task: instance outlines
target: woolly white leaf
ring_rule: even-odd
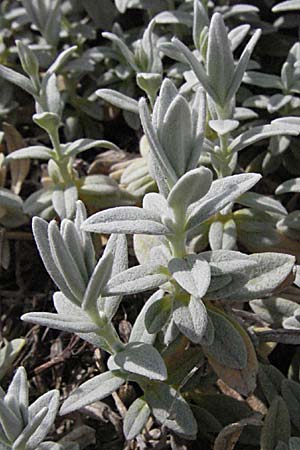
[[[261,177],[259,174],[239,174],[220,179],[213,182],[209,191],[201,200],[192,205],[188,211],[189,213],[186,229],[191,230],[222,209],[258,182]]]
[[[29,414],[29,424],[32,423],[38,412],[45,408],[47,409],[47,413],[37,429],[30,437],[26,445],[26,449],[31,450],[35,450],[37,446],[46,436],[49,432],[53,424],[58,411],[59,403],[59,390],[52,390],[43,395],[36,400],[33,404],[29,406],[28,410]]]
[[[159,290],[153,294],[147,301],[141,310],[138,316],[135,321],[130,335],[129,342],[142,342],[146,343],[151,344],[155,341],[156,334],[148,332],[145,323],[145,317],[149,309],[156,303],[160,302],[164,295],[164,291]]]
[[[166,384],[158,382],[150,385],[145,394],[144,398],[150,407],[155,418],[162,424],[179,435],[189,439],[195,439],[197,431],[197,423],[188,404],[175,389]]]
[[[57,329],[69,332],[77,333],[82,332],[95,332],[99,330],[98,326],[87,318],[82,318],[82,320],[78,320],[78,318],[72,318],[65,316],[61,316],[57,314],[44,312],[33,312],[24,314],[21,318],[25,321],[33,323],[48,327]]]
[[[194,343],[201,343],[204,337],[207,330],[208,324],[208,318],[206,308],[201,299],[192,296],[190,300],[188,305],[181,304],[177,304],[175,309],[173,313],[173,318],[175,323],[182,334],[183,334]],[[213,339],[213,334],[212,337],[211,342]]]
[[[123,110],[129,111],[133,113],[138,114],[139,113],[138,102],[130,97],[127,96],[117,91],[109,89],[100,89],[96,91],[96,95],[98,96],[109,103]]]
[[[78,304],[80,300],[74,295],[65,280],[62,274],[53,258],[48,238],[48,223],[42,219],[34,216],[32,224],[33,232],[37,246],[46,269],[49,274],[55,283],[59,288],[70,300],[76,304]]]
[[[261,35],[262,31],[258,28],[253,35],[245,48],[240,58],[238,63],[235,68],[231,83],[227,91],[227,94],[225,100],[225,104],[229,102],[234,96],[238,90],[241,84],[243,77],[248,65],[250,58],[257,43]]]
[[[206,347],[207,352],[218,360],[219,363],[233,369],[242,369],[246,367],[247,363],[247,350],[243,338],[237,330],[226,317],[214,311],[209,310],[209,316],[212,321],[214,328],[214,339],[212,343]]]
[[[157,215],[152,212],[136,207],[116,207],[94,214],[83,223],[83,230],[101,233],[117,233],[132,234],[136,233],[145,234],[153,234],[162,235],[170,233],[167,227],[162,224],[158,215]]]
[[[222,136],[234,130],[239,126],[239,122],[236,120],[210,120],[209,123],[210,128],[217,132],[218,135]]]
[[[249,268],[244,272],[248,279],[244,286],[237,291],[225,297],[232,300],[235,299],[241,301],[245,301],[263,297],[272,293],[277,289],[290,277],[293,277],[293,271],[295,263],[295,257],[287,254],[271,253],[253,254],[248,257],[254,260],[257,264],[255,267]]]
[[[173,187],[170,192],[167,200],[170,207],[181,211],[185,211],[191,204],[197,201],[207,194],[210,188],[212,181],[212,172],[208,169],[202,166],[200,168],[194,169],[189,171],[182,176]]]
[[[123,428],[124,434],[127,440],[131,440],[135,438],[141,431],[145,425],[150,415],[150,409],[148,405],[142,398],[138,398],[131,404],[128,410],[125,415]]]
[[[210,267],[207,261],[201,258],[201,256],[191,254],[183,258],[174,258],[169,262],[168,267],[169,270],[178,284],[191,294],[196,297],[203,297],[208,289],[210,282]]]
[[[35,450],[36,446],[33,447],[29,445],[28,444],[29,439],[41,424],[47,414],[48,409],[45,407],[38,411],[36,415],[30,423],[24,428],[22,432],[15,441],[12,447],[12,450],[16,450],[19,448],[25,448],[29,450]]]
[[[17,150],[13,152],[6,156],[6,160],[10,161],[11,160],[15,160],[24,159],[28,158],[35,159],[49,160],[51,156],[51,149],[48,148],[44,146],[30,146],[25,148]]]
[[[115,276],[110,280],[106,286],[105,290],[105,294],[111,295],[122,294],[132,294],[156,288],[164,283],[168,280],[168,275],[164,273],[160,272],[160,267],[156,264],[151,263],[136,266],[129,269]]]
[[[71,254],[65,244],[55,221],[51,221],[48,228],[48,232],[50,248],[53,259],[56,265],[59,269],[63,276],[69,288],[78,299],[82,300],[85,290],[85,283],[83,278]]]
[[[32,83],[28,78],[21,74],[13,70],[8,67],[1,65],[0,66],[0,77],[1,77],[10,82],[14,84],[27,92],[33,96],[36,94],[35,88],[34,87]]]
[[[109,279],[111,273],[113,261],[113,256],[111,252],[107,253],[99,260],[89,281],[83,298],[82,305],[83,310],[93,310],[97,311],[97,301],[101,292]]]
[[[224,106],[226,95],[232,80],[234,72],[234,62],[232,53],[230,47],[227,33],[223,19],[220,13],[215,13],[212,18],[209,28],[207,51],[207,72],[210,82],[214,89],[218,99],[218,104]]]
[[[105,372],[89,380],[74,390],[71,394],[63,404],[60,410],[61,415],[67,414],[106,397],[119,388],[124,382],[124,378],[115,375],[111,372]]]
[[[110,357],[111,363],[115,365],[126,372],[132,373],[146,377],[152,380],[164,381],[167,377],[167,370],[164,362],[159,352],[150,344],[139,342],[130,342],[123,351],[117,353],[117,354]]]

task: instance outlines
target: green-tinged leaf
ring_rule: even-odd
[[[89,380],[74,390],[68,398],[63,404],[60,410],[61,415],[67,414],[106,397],[119,388],[124,382],[124,378],[115,375],[111,372],[105,372]]]
[[[158,351],[151,345],[143,342],[131,342],[126,345],[125,349],[110,357],[110,362],[108,364],[109,368],[111,364],[115,365],[125,372],[133,373],[147,378],[151,380],[157,380],[162,381],[167,378],[167,370],[164,362]]]
[[[295,179],[291,179],[284,182],[278,186],[275,192],[277,195],[282,194],[289,192],[296,192],[296,193],[300,192],[300,178],[293,178]]]
[[[166,226],[162,224],[158,215],[152,212],[136,207],[118,207],[99,212],[93,215],[86,220],[83,225],[83,229],[90,232],[107,233],[117,233],[132,234],[136,233],[145,234],[155,234],[160,235],[169,234],[170,230]]]
[[[169,261],[168,268],[173,277],[181,287],[194,296],[200,298],[204,296],[209,286],[211,277],[210,272],[210,267],[207,261],[203,259],[200,256],[193,254],[187,256],[184,258],[174,258]]]
[[[299,307],[297,303],[283,297],[272,297],[267,299],[259,300],[254,300],[250,301],[250,306],[253,311],[258,314],[261,319],[276,328],[282,326],[282,321],[292,316]]]
[[[220,363],[230,368],[237,369],[244,369],[247,364],[247,350],[242,337],[238,331],[226,317],[226,316],[215,311],[209,310],[208,314],[213,324],[215,332],[212,344],[205,347],[205,351],[210,355],[217,359]]]
[[[70,57],[78,48],[76,45],[72,46],[61,52],[59,54],[55,60],[50,66],[47,70],[47,74],[51,74],[56,73],[60,70],[61,70],[64,65]]]
[[[165,150],[162,146],[152,122],[149,110],[145,99],[142,98],[139,102],[139,109],[140,117],[143,128],[151,149],[151,153],[154,159],[152,162],[152,166],[154,163],[154,169],[159,171],[158,173],[154,173],[154,177],[160,186],[160,181],[159,177],[163,179],[163,181],[170,191],[170,187],[177,181],[178,177],[172,165],[172,160],[170,161],[167,156]],[[168,112],[166,108],[165,113]],[[170,105],[166,105],[167,108]]]
[[[130,335],[129,342],[142,342],[150,344],[154,343],[156,336],[157,335],[153,333],[149,333],[146,327],[145,322],[145,318],[148,311],[154,304],[160,302],[164,296],[164,290],[158,290],[149,298],[141,310],[138,316],[135,321]]]
[[[214,308],[213,312],[220,314],[233,326],[243,341],[243,345],[246,352],[246,366],[242,369],[234,369],[220,363],[217,359],[208,354],[208,360],[213,369],[222,380],[231,387],[243,395],[247,395],[251,392],[253,392],[256,386],[256,379],[258,368],[256,353],[251,340],[246,331],[235,321],[220,311]],[[225,347],[230,345],[230,341],[225,336],[226,342]],[[208,311],[212,311],[212,307],[210,306]],[[215,331],[220,331],[219,329],[215,328]]]
[[[9,441],[13,442],[21,432],[23,427],[23,425],[22,420],[21,420],[10,410],[2,399],[0,399],[0,424],[5,436]]]
[[[289,413],[285,402],[281,397],[277,396],[273,401],[269,409],[265,419],[261,434],[261,440],[260,442],[262,450],[274,450],[277,444],[281,441],[287,444],[289,440],[291,432],[290,421]]]
[[[118,48],[121,53],[126,60],[129,65],[130,63],[130,65],[134,71],[139,72],[139,68],[136,63],[135,60],[134,55],[129,49],[127,46],[116,34],[108,32],[103,32],[102,35],[103,37],[108,39],[112,41]]]
[[[172,167],[178,178],[184,174],[190,160],[193,149],[193,137],[191,132],[192,124],[191,110],[188,103],[181,95],[177,95],[170,104],[168,108],[162,124],[159,125],[158,132],[159,139],[161,144],[168,159],[169,163]]]
[[[37,446],[31,447],[33,446],[28,445],[28,442],[33,433],[34,433],[41,424],[47,414],[47,408],[45,407],[38,411],[37,413],[33,419],[22,431],[22,432],[15,441],[13,446],[12,447],[13,450],[20,448],[24,448],[25,447],[26,449],[35,450]]]
[[[287,406],[292,424],[297,428],[298,432],[300,431],[300,417],[299,413],[300,403],[300,386],[298,382],[286,379],[282,380],[281,388],[282,396]]]
[[[150,409],[148,405],[142,398],[138,398],[131,404],[128,410],[125,415],[123,428],[124,434],[127,440],[134,439],[141,431],[145,425],[150,415]]]
[[[176,390],[163,383],[157,383],[152,384],[145,392],[144,398],[150,407],[153,415],[160,423],[176,433],[188,439],[194,439],[197,432],[197,424],[188,403],[184,400]]]
[[[167,322],[170,316],[173,301],[171,296],[166,295],[161,299],[151,304],[147,310],[145,317],[145,325],[148,332],[152,334],[157,333],[162,329]]]
[[[239,126],[239,122],[236,120],[210,120],[209,123],[210,128],[211,128],[220,136],[222,136],[227,134],[234,130]]]
[[[194,55],[181,41],[176,38],[172,38],[172,42],[175,47],[185,58],[187,62],[191,67],[201,84],[210,96],[218,104],[218,98],[213,88],[207,75],[204,67],[202,63],[200,63]]]
[[[269,405],[270,405],[276,396],[280,395],[281,391],[281,386],[282,382],[285,378],[283,374],[277,369],[273,365],[260,364],[258,372],[258,385],[266,399]]]
[[[28,420],[28,410],[27,412],[28,404],[28,384],[27,375],[24,367],[19,367],[16,372],[9,386],[6,394],[4,398],[4,401],[9,410],[17,417],[20,422],[26,423]]]

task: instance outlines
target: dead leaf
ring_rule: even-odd
[[[30,168],[30,159],[26,159],[18,160],[10,162],[11,184],[11,188],[12,192],[18,195],[20,193],[23,183],[27,176]],[[21,135],[13,125],[7,123],[3,123],[3,130],[5,134],[5,140],[8,152],[11,153],[16,150],[26,147],[26,143]]]

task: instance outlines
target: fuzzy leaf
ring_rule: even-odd
[[[120,377],[115,375],[111,372],[105,372],[89,380],[74,390],[71,394],[63,404],[60,410],[61,415],[67,414],[106,397],[116,390],[124,383],[124,379]]]
[[[218,359],[209,354],[209,348],[210,347],[206,347],[205,352],[208,357],[209,362],[216,374],[228,385],[240,393],[246,396],[251,392],[253,392],[256,386],[256,380],[258,368],[256,353],[251,340],[246,331],[234,320],[222,313],[223,319],[226,319],[240,336],[243,341],[243,346],[246,353],[246,366],[241,369],[236,369],[228,367],[228,365],[220,363]],[[230,344],[230,340],[224,335],[227,344],[223,344],[223,349]],[[221,312],[214,308],[213,312],[221,314]],[[221,330],[215,327],[215,331],[219,331]],[[210,307],[208,311],[212,311],[212,307]],[[208,352],[206,352],[207,348]]]
[[[164,381],[167,377],[167,370],[164,362],[158,351],[150,344],[139,342],[129,342],[124,350],[111,357],[112,363],[114,364],[122,370],[126,372],[132,373],[146,377],[152,380]]]
[[[131,268],[113,277],[108,283],[105,289],[105,294],[111,295],[122,294],[131,294],[140,292],[155,288],[161,285],[166,282],[169,278],[167,274],[161,272],[159,266],[150,262],[150,263],[137,266]]]
[[[1,77],[10,82],[14,84],[27,92],[33,96],[35,96],[36,92],[34,87],[30,79],[6,66],[0,65],[0,77]]]
[[[246,191],[248,190],[260,180],[261,175],[257,174],[240,174],[227,177],[213,182],[209,191],[202,199],[191,206],[188,211],[189,215],[186,227],[186,229],[190,231],[197,226],[222,209],[237,198]]]
[[[38,427],[30,437],[26,445],[26,449],[31,450],[35,450],[37,446],[46,436],[49,433],[50,429],[53,425],[59,406],[59,390],[52,390],[43,395],[37,399],[34,403],[30,405],[28,409],[29,415],[29,424],[32,423],[38,412],[45,408],[48,410],[44,418]]]
[[[142,342],[150,344],[154,343],[157,334],[149,333],[145,325],[145,318],[149,310],[155,303],[159,303],[164,296],[164,291],[158,290],[149,298],[141,310],[138,316],[135,321],[130,335],[129,342]]]
[[[174,258],[168,263],[168,268],[171,273],[180,286],[182,287],[189,293],[196,297],[200,298],[204,296],[209,286],[210,282],[210,268],[208,263],[203,259],[199,256],[190,254],[183,258]]]
[[[226,297],[228,299],[237,299],[240,301],[245,301],[263,297],[283,288],[286,283],[291,283],[294,277],[293,272],[295,261],[295,257],[286,254],[270,253],[265,252],[260,254],[254,254],[250,255],[250,258],[257,262],[257,266],[247,269],[246,275],[248,280],[243,287]]]
[[[212,18],[209,28],[207,51],[207,73],[210,81],[217,95],[219,105],[224,106],[227,92],[232,80],[234,72],[234,62],[225,25],[222,17],[220,13],[215,13]]]
[[[131,440],[135,438],[141,431],[145,425],[150,415],[150,409],[148,405],[142,398],[138,398],[131,404],[128,410],[125,415],[123,428],[124,434],[127,440]]]
[[[147,210],[136,207],[116,207],[94,214],[85,221],[82,228],[86,231],[102,233],[117,233],[132,234],[136,233],[145,234],[153,234],[162,235],[170,233],[169,229],[161,223],[159,216],[154,213]]]
[[[300,419],[299,415],[300,399],[300,386],[297,382],[287,379],[283,379],[281,387],[282,396],[285,402],[288,409],[292,424],[296,427],[299,433],[300,427]]]
[[[162,329],[167,322],[169,318],[171,313],[172,303],[172,298],[166,295],[161,299],[151,304],[147,310],[145,317],[145,325],[148,332],[152,334],[157,333]]]
[[[76,304],[79,304],[79,299],[72,292],[65,280],[64,277],[55,262],[52,255],[49,241],[48,236],[48,223],[42,219],[34,217],[32,224],[33,232],[34,236],[39,252],[44,264],[47,271],[53,280],[59,288],[70,300]]]
[[[169,206],[175,210],[179,209],[180,211],[185,212],[188,207],[193,203],[197,201],[207,194],[210,188],[212,181],[212,172],[208,169],[204,167],[200,167],[189,171],[182,176],[173,187],[170,192],[168,196],[168,202]]]
[[[287,444],[289,440],[291,432],[290,423],[290,419],[288,410],[286,405],[284,401],[281,397],[277,396],[273,401],[271,405],[265,418],[264,424],[262,429],[260,442],[262,450],[274,450],[277,444],[281,441]]]
[[[176,390],[163,383],[158,383],[158,382],[150,386],[145,393],[145,399],[151,409],[153,415],[160,423],[176,433],[188,439],[195,439],[197,431],[197,423],[188,404],[180,395]]]
[[[187,337],[191,341],[195,343],[206,344],[211,344],[214,339],[214,329],[207,313],[204,303],[198,298],[192,296],[187,306],[178,302],[173,313],[173,319],[176,325],[183,335]]]
[[[102,99],[123,110],[129,111],[133,113],[138,114],[139,112],[138,106],[138,102],[130,97],[123,94],[117,91],[109,89],[100,89],[96,91],[96,95],[100,97]]]
[[[37,159],[48,160],[51,158],[51,149],[48,148],[44,146],[31,146],[17,150],[10,154],[6,156],[6,160],[11,161],[25,159],[29,158],[33,159]]]
[[[226,317],[226,316],[210,310],[209,312],[209,316],[212,321],[215,331],[214,339],[212,344],[206,347],[206,352],[214,357],[222,364],[230,368],[237,369],[242,369],[246,367],[247,361],[247,351],[243,340],[240,334]]]

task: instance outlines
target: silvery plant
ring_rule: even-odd
[[[275,119],[269,124],[252,126],[245,130],[245,126],[241,127],[241,120],[253,118],[253,111],[246,108],[236,107],[236,94],[245,76],[251,55],[260,35],[260,29],[255,32],[243,51],[238,63],[234,61],[234,51],[249,31],[249,26],[243,25],[228,33],[221,14],[215,13],[210,22],[200,1],[194,0],[194,11],[193,41],[197,51],[193,52],[177,39],[173,39],[171,43],[160,44],[160,49],[165,53],[190,67],[188,81],[178,92],[170,81],[164,81],[160,92],[168,91],[169,98],[182,95],[187,100],[193,116],[198,117],[198,99],[201,86],[207,99],[208,108],[203,117],[203,123],[206,121],[202,151],[198,153],[199,158],[198,165],[204,164],[212,167],[219,179],[233,174],[237,167],[240,152],[267,138],[271,138],[269,155],[276,153],[276,147],[282,153],[282,145],[289,146],[292,136],[298,136],[300,129],[299,117],[284,117]],[[195,248],[205,248],[209,242],[212,249],[236,249],[239,241],[252,251],[258,251],[283,247],[288,247],[289,243],[284,243],[276,223],[287,215],[286,209],[278,202],[266,196],[250,193],[246,193],[235,200],[246,208],[241,211],[234,212],[229,208],[212,217],[192,232]],[[142,160],[135,161],[127,167],[121,179],[128,187],[128,191],[140,197],[153,187],[148,177],[153,173],[148,152],[144,152]],[[138,101],[131,100],[133,111],[138,109]],[[182,117],[181,127],[184,122],[186,118]],[[120,101],[119,106],[125,105]],[[268,234],[266,230],[267,222]]]
[[[76,50],[75,45],[61,52],[41,78],[39,62],[31,48],[20,41],[17,41],[18,54],[26,76],[2,65],[0,67],[0,76],[21,88],[31,95],[34,99],[36,112],[33,116],[33,120],[41,129],[47,133],[51,146],[37,145],[22,148],[8,155],[6,159],[8,162],[28,158],[48,161],[47,171],[48,173],[43,188],[33,193],[26,201],[24,205],[25,214],[32,215],[38,214],[47,219],[52,218],[57,214],[61,219],[74,217],[76,202],[80,196],[87,204],[94,202],[98,208],[120,204],[132,204],[133,200],[129,194],[121,190],[115,181],[103,175],[94,175],[81,178],[73,167],[74,160],[79,153],[98,147],[113,149],[119,148],[107,140],[81,139],[63,144],[60,142],[59,129],[62,125],[64,102],[62,93],[58,87],[58,78],[57,74]]]
[[[203,145],[206,113],[206,97],[202,87],[197,90],[192,107],[169,80],[165,80],[151,112],[145,99],[139,101],[140,118],[149,144],[149,159],[151,173],[157,184],[159,192],[145,194],[142,207],[130,206],[117,207],[98,212],[87,219],[84,205],[77,201],[75,221],[64,218],[59,227],[55,221],[48,223],[37,216],[33,221],[34,236],[46,269],[59,289],[53,296],[56,313],[36,312],[24,314],[23,320],[75,333],[82,338],[103,349],[110,355],[107,362],[108,370],[81,384],[63,403],[60,413],[66,414],[106,397],[127,382],[138,383],[143,394],[132,403],[124,417],[124,435],[129,440],[137,436],[147,423],[150,416],[171,432],[187,439],[196,439],[197,423],[190,405],[180,391],[198,369],[208,362],[219,378],[243,395],[247,395],[255,390],[258,364],[252,342],[247,332],[233,315],[231,307],[254,299],[270,296],[292,283],[295,277],[295,258],[289,254],[267,253],[247,255],[237,251],[221,249],[196,253],[191,247],[191,238],[206,220],[231,207],[234,201],[254,186],[262,177],[257,173],[241,173],[214,180],[212,171],[198,164]],[[112,321],[123,296],[153,291],[135,321],[128,342],[124,343],[118,335]],[[101,258],[96,261],[90,232],[111,234]],[[134,234],[134,248],[139,264],[129,268],[126,237]]]
[[[23,367],[19,367],[16,372],[5,394],[1,387],[0,410],[0,448],[3,450],[48,450],[55,449],[55,443],[51,442],[43,442],[47,435],[51,431],[59,406],[59,392],[56,390],[52,390],[41,396],[33,403],[29,405],[28,396],[28,385],[26,372]]]

